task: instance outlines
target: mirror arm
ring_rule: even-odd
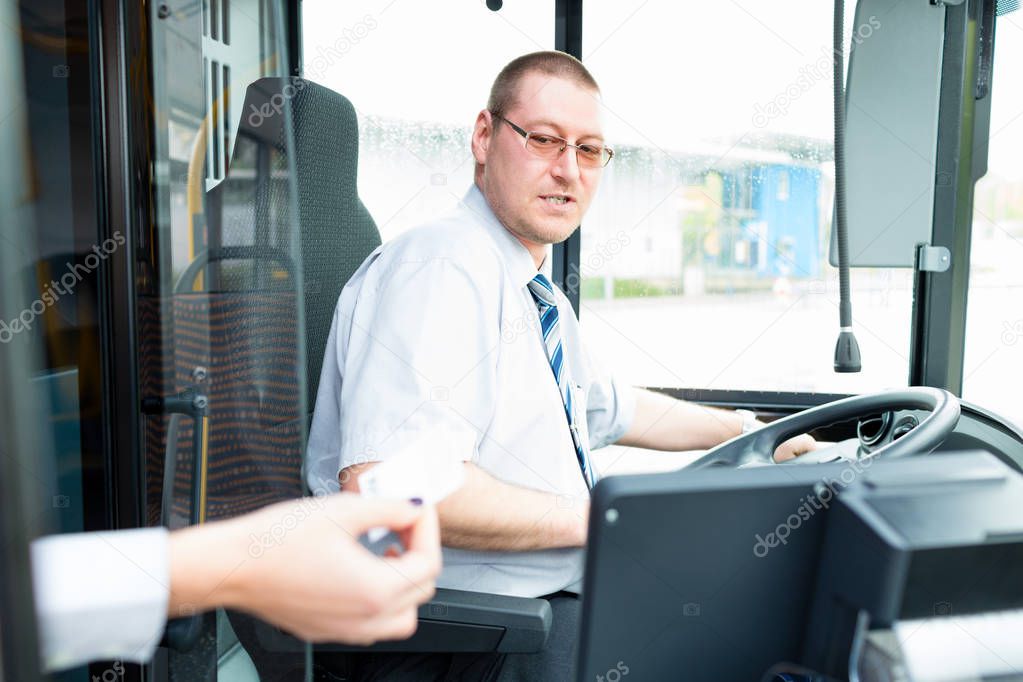
[[[834,13],[834,46],[833,53],[834,75],[834,150],[835,172],[835,228],[837,236],[840,289],[840,334],[836,344],[834,360],[834,371],[841,373],[852,373],[861,371],[861,363],[859,347],[852,329],[851,299],[849,273],[847,223],[846,218],[845,149],[844,42],[843,38],[844,18],[844,0],[835,0]]]

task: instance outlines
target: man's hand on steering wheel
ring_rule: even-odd
[[[863,458],[858,438],[851,438],[834,444],[818,443],[805,434],[816,429],[882,412],[900,410],[925,410],[930,413],[910,432],[871,451],[867,456],[893,458],[924,455],[938,448],[955,429],[961,413],[958,399],[948,391],[929,387],[915,386],[872,394],[853,396],[800,411],[744,433],[713,448],[687,466],[691,470],[723,466],[739,467],[772,464],[792,459],[813,464],[840,459],[858,460]],[[809,453],[815,449],[821,452],[802,459],[794,456]],[[853,446],[851,455],[842,450],[846,444]],[[830,451],[834,451],[834,458],[821,457]]]
[[[804,433],[789,439],[780,444],[776,449],[774,453],[774,461],[779,463],[816,450],[820,445],[813,437],[808,434]]]

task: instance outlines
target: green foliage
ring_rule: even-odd
[[[600,277],[583,278],[580,290],[580,295],[582,299],[602,299],[604,296],[604,278]]]
[[[669,293],[662,287],[654,285],[645,280],[639,279],[615,279],[613,287],[614,297],[619,298],[647,297],[652,296],[662,296]]]

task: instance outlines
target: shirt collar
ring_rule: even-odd
[[[550,261],[549,252],[538,271],[527,248],[498,220],[479,188],[473,183],[460,203],[476,217],[496,245],[514,282],[519,286],[526,287],[529,281],[539,272],[543,272],[550,278]]]

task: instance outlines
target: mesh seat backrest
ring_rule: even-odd
[[[342,288],[361,263],[382,242],[375,224],[358,195],[357,181],[359,135],[355,109],[345,97],[322,86],[297,78],[270,78],[258,80],[249,87],[239,135],[260,136],[282,148],[287,137],[283,122],[291,120],[292,159],[298,193],[296,202],[299,214],[301,254],[299,292],[304,304],[304,338],[306,346],[307,407],[310,412],[315,404],[322,362],[336,304]],[[280,679],[303,668],[305,654],[289,655],[267,650],[260,643],[254,619],[246,614],[232,612],[229,617],[239,639],[250,655],[262,679]],[[286,107],[291,112],[289,117],[282,115]]]
[[[170,395],[188,388],[196,367],[208,368],[210,400],[207,519],[230,517],[277,500],[301,496],[301,422],[309,417],[300,410],[298,343],[306,343],[307,411],[314,407],[322,360],[336,302],[346,281],[381,240],[376,226],[357,194],[358,130],[354,106],[340,94],[299,78],[264,78],[249,85],[227,177],[205,195],[208,246],[193,265],[173,296],[140,302],[142,364],[146,395]],[[192,464],[192,420],[154,417],[147,421],[147,469],[150,475],[149,514],[152,522],[179,525],[190,516],[189,492],[197,480]],[[304,305],[304,328],[300,328],[299,305]],[[301,254],[295,254],[295,230]],[[167,498],[160,510],[161,489]],[[288,182],[292,170],[297,183]]]
[[[280,123],[285,117],[279,114],[287,106],[290,110],[291,131],[294,147],[294,165],[297,183],[302,255],[302,291],[305,309],[308,404],[310,411],[315,402],[323,356],[337,300],[344,285],[363,261],[382,241],[376,225],[358,195],[357,182],[359,139],[357,115],[350,101],[334,91],[304,79],[294,77],[286,79],[270,78],[258,80],[249,87],[249,93],[258,92],[269,108],[251,108],[248,95],[242,122],[243,127],[268,120],[262,114],[267,110]]]

